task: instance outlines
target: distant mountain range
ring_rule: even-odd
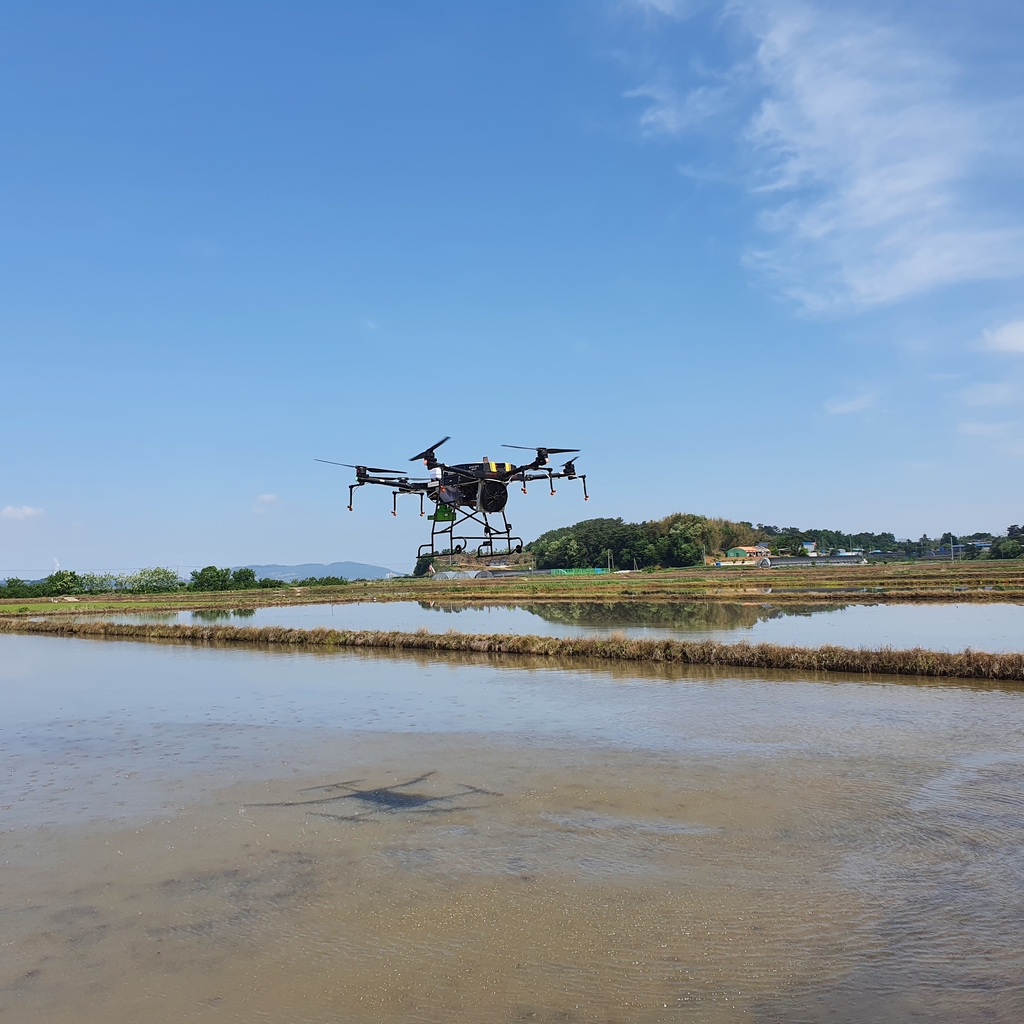
[[[349,561],[326,564],[312,563],[296,565],[251,565],[246,567],[252,569],[258,578],[276,579],[285,582],[293,582],[301,579],[330,576],[348,579],[377,579],[385,577],[394,571],[384,567]]]

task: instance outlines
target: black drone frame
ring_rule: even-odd
[[[493,470],[486,469],[488,463],[452,465],[441,464],[435,457],[435,450],[450,438],[446,437],[409,461],[422,460],[433,475],[430,479],[414,478],[395,470],[317,460],[334,465],[342,465],[356,470],[356,482],[349,485],[349,511],[353,510],[354,490],[368,484],[392,487],[393,498],[392,514],[397,516],[397,497],[408,494],[420,497],[420,516],[425,515],[424,499],[428,498],[435,503],[435,510],[429,517],[432,523],[430,542],[419,546],[417,557],[462,554],[472,543],[477,542],[477,557],[491,557],[522,552],[523,538],[514,536],[504,510],[506,486],[514,481],[520,482],[525,495],[529,481],[547,480],[551,496],[556,493],[554,483],[556,479],[581,480],[585,500],[589,500],[585,474],[576,474],[574,456],[558,471],[547,467],[550,455],[578,451],[573,449],[535,448],[537,455],[532,462],[519,466],[492,464]],[[475,501],[467,501],[467,495],[472,494],[474,484],[477,488]],[[457,500],[448,500],[449,493],[457,494]],[[494,498],[491,509],[487,507],[489,497]],[[500,517],[500,527],[490,517]],[[494,494],[495,483],[501,490]],[[468,532],[475,526],[480,532]]]
[[[428,517],[432,520],[431,541],[418,547],[417,558],[463,553],[472,542],[478,542],[476,553],[478,557],[491,557],[521,552],[523,548],[523,538],[512,536],[512,526],[508,521],[503,510],[498,513],[490,513],[447,506],[451,511],[451,518],[444,517],[439,504],[437,511]],[[482,530],[482,534],[463,533],[469,523],[474,523]],[[491,524],[490,516],[501,516],[501,528]],[[495,541],[499,543],[495,551]]]

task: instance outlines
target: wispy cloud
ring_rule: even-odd
[[[1013,404],[1017,398],[1017,388],[1010,382],[980,382],[967,387],[961,394],[961,398],[966,405],[977,407],[982,406],[1005,406]]]
[[[1018,320],[984,330],[982,337],[983,347],[989,350],[1016,353],[1024,353],[1024,320]]]
[[[928,49],[908,31],[888,24],[865,22],[859,13],[797,3],[747,6],[747,21],[760,40],[756,60],[768,92],[748,129],[748,139],[762,157],[759,188],[778,197],[762,221],[779,243],[756,254],[755,260],[782,279],[787,290],[813,310],[848,305],[863,307],[893,301],[943,285],[974,279],[1006,278],[1020,274],[1024,257],[1024,230],[985,206],[977,178],[1005,167],[1015,154],[1005,140],[1016,136],[1012,126],[1021,112],[995,102],[971,99],[957,89],[958,69],[942,55]]]
[[[865,410],[874,404],[877,397],[875,393],[866,393],[853,397],[836,397],[824,402],[824,408],[827,413],[834,415],[843,415]]]
[[[727,90],[723,87],[713,87],[701,86],[681,95],[669,86],[649,84],[626,92],[626,98],[641,98],[650,100],[640,117],[640,127],[646,135],[676,134],[697,125],[723,110],[727,101]]]
[[[969,436],[992,438],[1001,438],[1006,436],[1012,424],[1001,423],[960,422],[958,429],[960,433]]]
[[[44,510],[26,505],[21,506],[7,506],[0,510],[0,517],[11,520],[23,520],[40,516],[44,514]]]
[[[766,273],[808,310],[821,313],[878,306],[960,282],[1012,278],[1024,272],[1024,223],[1000,205],[993,181],[1020,179],[1022,165],[1018,126],[1024,114],[1021,100],[978,96],[962,86],[961,68],[908,27],[870,15],[865,10],[803,0],[733,0],[722,7],[737,16],[752,40],[752,56],[716,77],[737,94],[754,88],[760,98],[737,138],[737,161],[746,168],[750,190],[764,202],[759,225],[765,241],[748,249],[746,263]],[[664,86],[646,86],[631,93],[652,100],[640,119],[644,132],[682,133],[730,104],[722,86],[673,93]]]
[[[268,510],[278,502],[278,495],[271,493],[265,493],[260,495],[255,499],[253,507],[253,514],[258,515],[263,515],[267,514]]]
[[[659,15],[679,20],[689,16],[695,5],[691,0],[629,0],[627,6],[631,6],[649,15]]]

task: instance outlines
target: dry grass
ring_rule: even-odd
[[[555,659],[588,659],[786,670],[1024,681],[1024,653],[994,654],[971,651],[948,653],[919,649],[856,649],[833,646],[806,648],[768,644],[725,644],[709,641],[630,639],[623,636],[562,638],[531,635],[501,635],[413,632],[307,630],[278,627],[261,628],[84,622],[51,619],[33,620],[0,619],[0,632],[207,643],[306,646],[320,649],[345,647],[416,650],[432,652],[471,652]]]

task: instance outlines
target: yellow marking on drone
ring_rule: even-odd
[[[490,472],[498,472],[498,466],[500,465],[494,462],[489,462]],[[511,464],[505,463],[501,464],[504,472],[510,472],[512,468]]]

